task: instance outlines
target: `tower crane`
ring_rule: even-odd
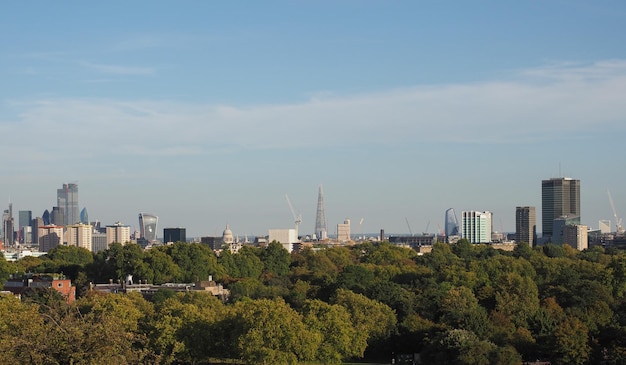
[[[409,230],[410,235],[413,236],[413,233],[411,228],[407,217],[405,217],[405,219],[407,226]]]
[[[299,227],[302,221],[302,215],[300,214],[296,215],[295,211],[293,207],[287,194],[285,194],[286,199],[294,219],[295,223],[296,238],[298,237]]]
[[[607,188],[607,192],[609,199],[610,203],[613,213],[616,223],[616,233],[619,234],[624,234],[624,229],[622,225],[622,218],[618,217],[610,191]]]

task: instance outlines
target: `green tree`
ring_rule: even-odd
[[[182,272],[182,280],[185,282],[194,282],[206,280],[211,276],[218,280],[225,276],[225,272],[222,266],[218,263],[217,258],[212,250],[207,245],[198,243],[191,243],[177,242],[172,245],[165,246],[165,252],[172,257],[173,261],[178,265]]]
[[[242,360],[249,364],[296,364],[300,361],[309,361],[314,359],[322,339],[320,334],[316,331],[312,331],[305,326],[302,320],[302,316],[289,307],[281,298],[271,300],[265,299],[240,301],[235,304],[232,314],[232,322],[234,326],[234,337],[237,351]]]
[[[160,284],[171,282],[181,282],[183,275],[181,270],[179,267],[169,255],[160,246],[146,251],[144,254],[144,263],[146,264],[141,266],[141,271],[136,274],[140,277],[151,283],[159,285]]]
[[[334,303],[345,307],[350,315],[351,321],[356,332],[353,340],[352,347],[359,357],[362,357],[368,344],[376,340],[386,339],[390,336],[396,325],[397,321],[396,317],[392,309],[386,305],[375,300],[370,299],[363,295],[344,289],[339,289],[334,298]]]
[[[289,252],[278,242],[272,241],[265,249],[260,252],[260,258],[264,266],[264,270],[269,274],[275,276],[281,276],[289,274],[289,268],[291,260]]]
[[[303,309],[304,315],[304,323],[309,329],[317,331],[322,335],[322,341],[316,355],[316,360],[326,364],[340,364],[342,360],[361,355],[353,346],[352,340],[355,335],[355,331],[351,321],[350,315],[344,307],[337,305],[331,305],[319,300],[308,301]]]

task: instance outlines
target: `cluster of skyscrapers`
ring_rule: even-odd
[[[567,243],[578,249],[583,249],[587,247],[587,226],[580,225],[580,180],[569,178],[553,178],[541,181],[542,191],[542,232],[541,243],[550,243],[560,244]],[[481,212],[477,211],[463,211],[460,227],[453,209],[446,210],[445,219],[445,233],[448,240],[461,237],[472,243],[493,243],[493,214],[488,211]],[[536,210],[534,206],[517,206],[515,213],[516,232],[515,237],[515,242],[526,242],[532,245],[539,243],[537,235],[536,216]]]
[[[40,217],[33,217],[32,211],[26,210],[19,211],[18,227],[14,223],[12,203],[9,203],[9,209],[5,210],[2,217],[2,243],[5,248],[34,247],[42,252],[46,252],[60,244],[82,247],[91,251],[99,251],[105,249],[113,242],[125,243],[133,240],[146,245],[156,241],[158,220],[156,215],[144,213],[139,213],[140,234],[131,231],[131,227],[118,222],[114,224],[101,227],[99,222],[90,222],[86,208],[79,211],[78,188],[77,183],[67,183],[57,190],[57,205],[50,210],[46,209]],[[176,238],[184,238],[184,230],[176,229]]]

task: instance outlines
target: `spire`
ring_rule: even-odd
[[[327,227],[324,209],[324,202],[322,186],[320,184],[319,188],[317,209],[315,229],[315,234],[319,240],[323,240],[328,238],[327,231]]]

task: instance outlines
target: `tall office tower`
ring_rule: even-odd
[[[117,221],[114,225],[106,225],[106,237],[107,247],[112,243],[120,243],[124,245],[130,241],[130,227],[123,224]]]
[[[459,235],[459,227],[457,218],[455,212],[453,208],[450,208],[446,210],[445,215],[445,231],[446,237],[455,236]]]
[[[32,239],[30,238],[26,239],[26,233],[31,232],[29,229],[24,229],[25,226],[30,228],[32,219],[32,211],[24,211],[20,210],[18,213],[19,220],[18,218],[19,243],[31,243]]]
[[[91,225],[86,225],[81,223],[79,224],[71,225],[67,226],[67,245],[72,246],[81,247],[90,251],[92,251],[92,232],[93,230]]]
[[[337,224],[337,240],[341,242],[350,241],[351,237],[350,228],[350,219],[346,218],[343,223],[344,224],[341,223]]]
[[[42,217],[43,223],[43,225],[47,225],[46,226],[51,224],[51,220],[50,213],[47,209],[43,212],[41,219]]]
[[[15,230],[14,225],[14,221],[12,207],[12,203],[9,203],[9,209],[5,210],[3,216],[3,221],[2,219],[3,224],[2,228],[3,234],[3,241],[5,247],[10,247],[14,245],[14,232]]]
[[[523,242],[528,243],[531,247],[535,245],[536,235],[536,211],[534,206],[521,206],[516,208],[516,243]]]
[[[584,250],[588,248],[588,227],[584,225],[568,225],[563,228],[563,239],[564,243],[568,244],[572,247],[580,251]]]
[[[52,225],[63,226],[65,225],[65,215],[62,208],[57,206],[58,207],[53,207],[52,211],[50,215],[50,221]]]
[[[80,222],[79,210],[78,197],[78,185],[74,183],[63,184],[63,186],[61,189],[57,189],[57,206],[61,208],[65,216],[63,224],[66,225],[75,223]]]
[[[29,226],[31,225],[32,217],[32,211],[29,210],[25,211],[20,210],[18,214],[19,218],[19,228],[21,228],[25,226]]]
[[[139,213],[139,221],[140,233],[141,239],[151,242],[155,241],[157,238],[157,232],[158,218],[156,215],[145,213]]]
[[[322,186],[320,185],[319,189],[318,198],[317,208],[315,230],[315,234],[318,240],[324,240],[328,238],[327,229],[327,224],[325,216],[324,206],[324,202]]]
[[[80,215],[80,223],[85,224],[89,224],[89,220],[88,213],[86,207],[85,207],[81,210]]]
[[[58,226],[52,225],[50,226],[45,226],[39,227],[38,236],[39,251],[43,252],[47,252],[57,246],[63,243],[63,226]]]
[[[471,211],[462,211],[461,230],[461,235],[471,243],[491,243],[492,225],[492,213],[488,211],[483,212]]]
[[[164,228],[163,237],[163,241],[164,243],[173,242],[186,242],[186,230],[187,229],[178,227],[179,228]]]
[[[565,215],[573,215],[577,217],[579,225],[580,221],[580,180],[569,178],[552,178],[548,180],[542,180],[542,236],[547,236],[552,237],[554,220]]]
[[[42,217],[35,217],[31,222],[32,242],[32,243],[37,244],[38,244],[39,240],[38,239],[39,228],[45,225],[44,224]]]

